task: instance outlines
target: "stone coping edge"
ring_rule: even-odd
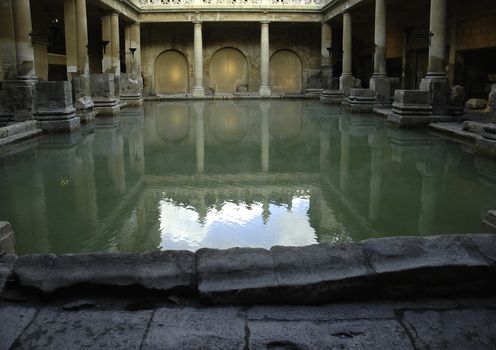
[[[146,253],[103,253],[55,255],[49,254],[17,256],[9,254],[0,254],[0,293],[7,287],[7,281],[48,293],[85,284],[111,287],[134,286],[165,292],[186,290],[199,296],[203,302],[215,304],[253,304],[258,303],[317,304],[346,299],[361,299],[375,297],[446,296],[455,293],[496,293],[496,234],[471,234],[466,235],[446,235],[422,237],[397,237],[370,239],[358,243],[330,244],[320,244],[302,247],[273,247],[269,250],[257,248],[201,249],[195,253],[184,251],[169,251]]]

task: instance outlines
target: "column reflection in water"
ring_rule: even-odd
[[[378,220],[381,201],[382,177],[382,167],[384,154],[385,140],[386,135],[383,128],[377,128],[370,134],[368,142],[371,150],[371,173],[370,182],[369,205],[369,218],[372,220]]]
[[[269,172],[270,138],[270,127],[269,116],[270,102],[263,101],[260,102],[261,122],[261,167],[263,172]]]
[[[196,151],[196,155],[197,169],[198,173],[203,173],[205,168],[205,153],[204,130],[204,120],[205,102],[194,102],[193,107],[195,112],[196,122],[196,135],[195,139]]]
[[[350,138],[349,121],[348,117],[341,117],[339,121],[339,128],[341,135],[341,146],[340,169],[340,189],[345,192],[348,188],[349,173],[350,159]]]

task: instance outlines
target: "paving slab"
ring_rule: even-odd
[[[36,309],[31,307],[5,305],[0,307],[0,350],[9,349],[15,342],[18,337],[22,334],[24,330],[36,315]]]

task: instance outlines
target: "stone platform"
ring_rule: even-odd
[[[0,349],[78,349],[82,348],[113,349],[441,349],[494,349],[496,341],[496,236],[483,234],[373,239],[355,243],[337,245],[323,244],[304,247],[274,247],[270,250],[242,248],[224,250],[202,249],[196,253],[171,251],[142,254],[104,254],[0,256]]]

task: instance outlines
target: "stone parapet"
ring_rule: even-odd
[[[0,221],[0,254],[3,253],[9,253],[13,254],[15,251],[15,236],[11,226],[8,222],[4,221]]]
[[[249,248],[234,248],[225,250],[201,249],[197,252],[171,251],[142,254],[119,254],[29,255],[20,257],[7,277],[18,281],[21,286],[34,288],[47,293],[74,286],[93,285],[112,287],[135,286],[165,292],[176,290],[183,294],[196,295],[205,303],[220,304],[282,303],[289,304],[321,304],[343,299],[351,299],[423,296],[440,296],[477,293],[483,290],[488,293],[496,292],[496,235],[475,234],[422,237],[398,237],[366,240],[360,243],[334,244],[322,244],[303,247],[274,247],[269,250]]]
[[[41,81],[36,83],[35,89],[34,110],[34,117],[38,122],[39,128],[47,132],[68,132],[76,130],[80,127],[80,118],[76,116],[76,110],[73,104],[71,83],[67,81]]]
[[[348,101],[347,106],[350,111],[356,113],[363,113],[372,112],[376,101],[376,95],[374,91],[370,89],[350,89],[350,96],[348,97]]]
[[[118,98],[116,96],[115,89],[116,85],[114,81],[116,77],[112,74],[90,74],[90,80],[91,92],[95,110],[97,111],[99,116],[109,115],[113,116],[119,113],[120,110]]]

